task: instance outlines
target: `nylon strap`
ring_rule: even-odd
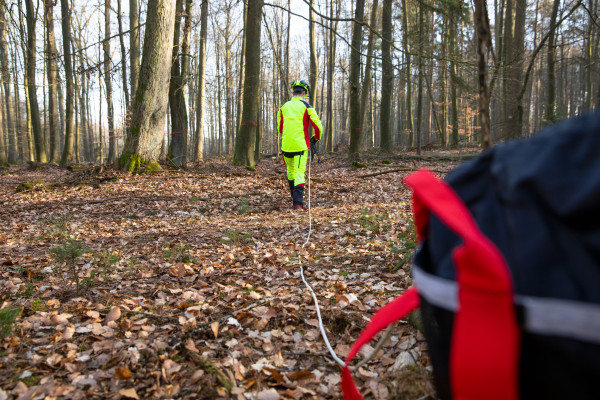
[[[411,287],[401,295],[375,313],[369,323],[364,329],[359,337],[352,347],[346,359],[344,368],[342,370],[342,389],[345,399],[350,400],[358,400],[362,398],[354,383],[351,373],[348,367],[350,362],[364,344],[368,343],[376,334],[391,324],[397,322],[419,306],[419,298],[415,287]]]

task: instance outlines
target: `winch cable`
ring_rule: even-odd
[[[314,302],[321,334],[328,350],[333,358],[340,367],[344,367],[345,363],[342,359],[338,357],[331,345],[327,337],[323,323],[317,297],[313,289],[305,279],[301,252],[298,254],[301,279],[311,294]],[[350,370],[356,370],[369,361],[381,348],[388,338],[394,324],[390,324],[387,328],[372,352],[363,359],[355,366],[350,366]],[[309,228],[306,239],[301,248],[302,251],[309,242],[312,231],[311,198],[311,177],[310,154],[311,150],[309,150],[308,175],[308,202]]]

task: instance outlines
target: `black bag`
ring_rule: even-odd
[[[413,188],[415,218],[420,244],[415,256],[413,272],[438,395],[443,399],[600,399],[600,111],[546,129],[532,138],[501,144],[456,169],[442,183],[429,172],[420,171],[406,178],[406,183]],[[406,303],[415,304],[416,293],[412,287],[403,297],[387,305],[373,317],[371,324],[383,326],[407,313]],[[351,390],[343,389],[346,397],[355,398]]]

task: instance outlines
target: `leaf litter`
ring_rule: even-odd
[[[0,265],[0,308],[20,308],[11,333],[0,339],[0,398],[122,398],[338,399],[341,395],[339,369],[330,356],[321,337],[313,301],[300,279],[298,261],[301,256],[306,277],[317,294],[328,337],[338,356],[344,357],[374,312],[411,285],[408,259],[412,250],[407,244],[414,240],[409,190],[401,183],[406,171],[364,178],[342,160],[331,159],[312,166],[311,202],[312,232],[309,244],[302,249],[308,230],[308,213],[293,212],[282,167],[273,160],[263,160],[253,172],[230,166],[225,160],[206,162],[193,169],[130,177],[110,170],[97,174],[75,173],[54,167],[33,169],[12,167],[0,177]],[[390,337],[374,358],[353,374],[362,393],[369,398],[434,398],[424,338],[415,325],[404,321],[395,326]],[[83,253],[74,259],[78,269],[69,269],[52,256],[51,250],[64,245],[68,238],[83,244]],[[14,192],[21,181],[44,181],[44,190]],[[429,169],[450,168],[451,164],[428,162]],[[374,159],[374,171],[390,168]],[[77,271],[82,289],[78,292],[72,271]],[[373,351],[373,342],[361,351],[360,356]]]

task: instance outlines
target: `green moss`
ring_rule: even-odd
[[[162,171],[162,168],[158,162],[149,162],[145,167],[145,172],[148,173],[156,173]]]
[[[125,171],[131,174],[136,174],[140,173],[141,169],[142,161],[141,157],[137,154],[130,152],[126,151],[119,157],[119,165],[120,169]]]
[[[15,190],[15,193],[30,191],[37,189],[41,189],[42,190],[46,188],[46,183],[43,181],[37,180],[33,180],[35,181],[23,181],[19,184]]]
[[[140,155],[130,152],[124,152],[119,159],[119,165],[120,169],[127,172],[131,174],[156,173],[162,171],[162,168],[158,162],[148,162],[143,160]]]
[[[21,312],[21,308],[9,307],[4,308],[0,309],[0,339],[4,338],[12,334],[14,325],[18,316],[19,316]]]
[[[350,166],[352,167],[350,168],[367,168],[367,165],[359,162],[357,161],[352,161]]]

